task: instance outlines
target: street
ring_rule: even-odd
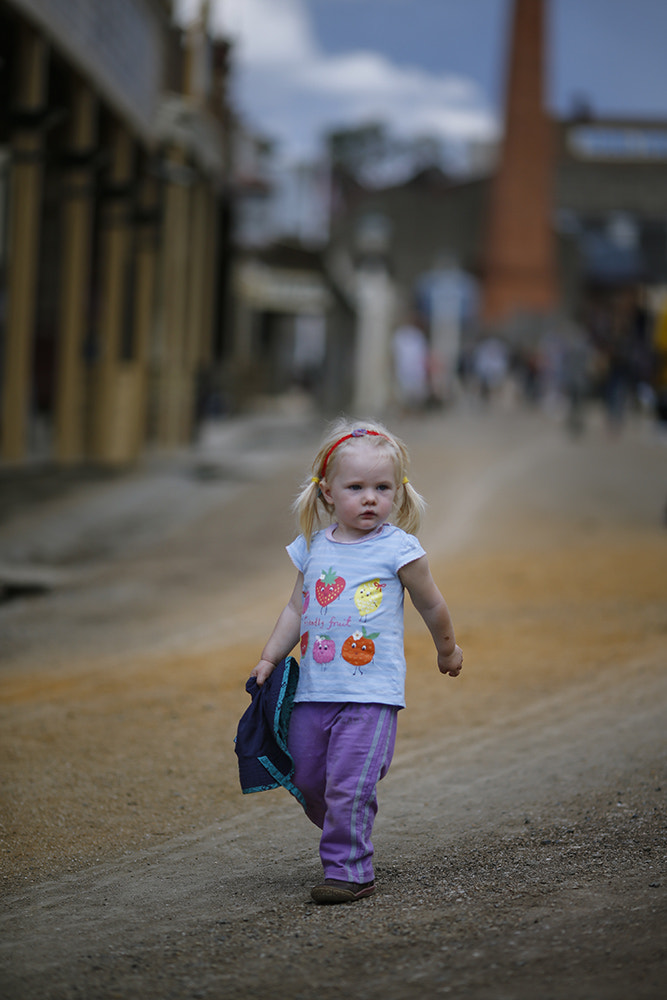
[[[666,973],[667,849],[665,802],[667,660],[667,447],[646,418],[635,416],[613,437],[593,413],[581,438],[568,438],[559,418],[509,405],[488,410],[468,400],[455,410],[392,422],[412,453],[411,481],[429,503],[421,539],[452,614],[466,663],[458,680],[438,675],[431,638],[414,610],[406,605],[407,709],[401,713],[395,763],[379,789],[380,809],[375,829],[378,893],[349,907],[316,907],[308,889],[320,877],[316,832],[287,792],[241,795],[232,741],[247,700],[244,682],[294,582],[285,547],[295,533],[290,504],[318,443],[318,421],[259,421],[217,447],[36,503],[0,523],[0,563],[52,573],[44,592],[0,604],[0,706],[2,713],[2,996],[12,1000],[88,998],[384,998],[463,996],[484,1000],[628,1000],[662,998]]]

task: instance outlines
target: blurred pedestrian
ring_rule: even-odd
[[[566,427],[572,436],[576,437],[582,434],[585,428],[584,419],[584,410],[586,401],[590,392],[590,383],[593,360],[593,352],[586,332],[578,323],[572,323],[563,330],[562,377],[562,387],[567,403]]]
[[[474,352],[473,361],[474,372],[477,382],[479,392],[482,399],[488,401],[499,392],[506,380],[509,368],[509,361],[507,348],[504,342],[496,337],[486,337],[477,344]]]
[[[598,314],[595,325],[592,330],[593,340],[598,356],[597,367],[602,400],[606,415],[608,430],[614,434],[620,432],[624,423],[633,382],[633,353],[632,330],[628,317],[629,311],[625,296],[620,292],[610,304],[607,310]]]
[[[403,410],[409,413],[422,411],[429,400],[429,345],[425,334],[416,321],[400,325],[394,333],[393,344],[393,357],[396,388],[399,402]]]
[[[419,524],[424,501],[407,480],[408,455],[405,445],[381,425],[338,421],[322,443],[296,505],[302,534],[286,549],[297,570],[295,586],[251,675],[261,686],[301,638],[301,661],[287,743],[294,762],[293,782],[304,798],[307,817],[322,830],[320,853],[325,880],[310,891],[317,903],[344,903],[367,897],[375,891],[371,834],[377,810],[376,784],[388,772],[394,748],[398,710],[404,706],[405,658],[403,646],[403,597],[405,588],[433,636],[440,673],[456,677],[462,669],[462,652],[456,644],[449,610],[432,577],[424,550],[413,533]]]
[[[657,317],[653,333],[653,382],[655,417],[658,433],[667,436],[667,301],[665,301]],[[663,510],[663,523],[667,528],[667,501]]]
[[[655,416],[658,428],[662,432],[667,433],[667,301],[656,320],[653,336],[653,385],[655,404]]]

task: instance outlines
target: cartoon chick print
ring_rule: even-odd
[[[382,592],[384,585],[377,579],[365,582],[357,587],[354,598],[355,604],[363,620],[370,614],[379,608],[383,598]]]

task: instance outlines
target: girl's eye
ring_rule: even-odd
[[[390,485],[388,484],[379,484],[377,488],[381,491],[386,491],[391,489]]]

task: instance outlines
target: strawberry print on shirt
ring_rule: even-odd
[[[323,608],[330,604],[339,597],[345,587],[345,579],[337,574],[332,566],[326,571],[322,571],[315,587],[315,595],[318,602]]]

